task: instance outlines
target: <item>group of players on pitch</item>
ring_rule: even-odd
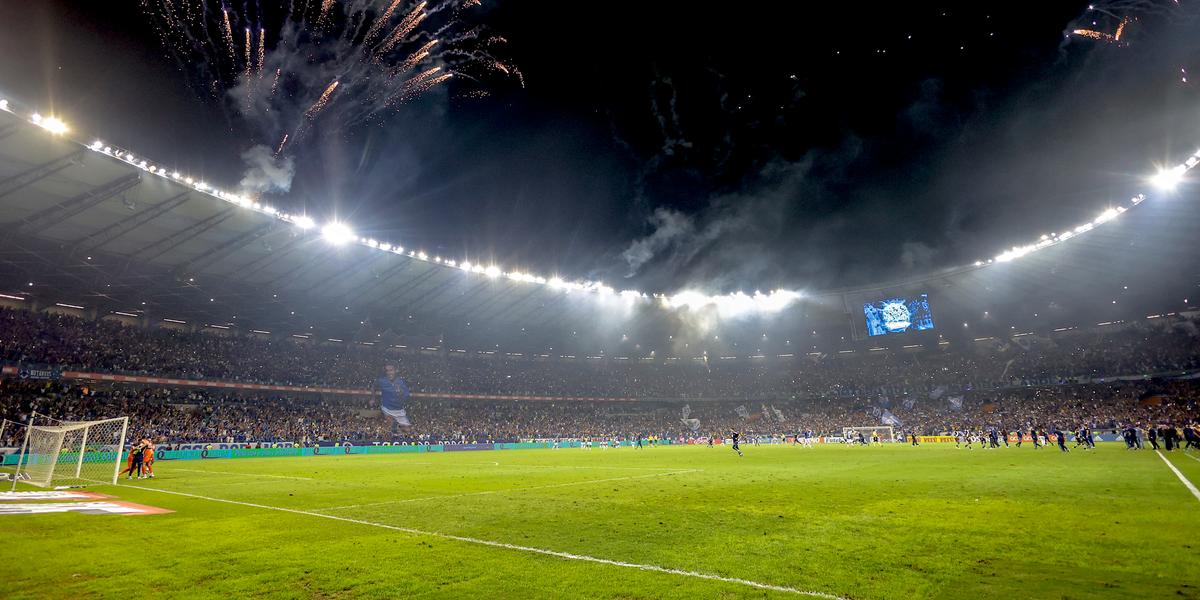
[[[125,470],[121,471],[120,475],[128,475],[128,479],[139,479],[154,478],[153,466],[154,462],[154,442],[148,438],[143,438],[131,446],[127,459],[127,466]]]

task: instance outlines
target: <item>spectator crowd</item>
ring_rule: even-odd
[[[1074,332],[1070,335],[1002,340],[958,351],[939,347],[913,352],[880,352],[850,357],[817,354],[776,361],[680,362],[528,360],[491,356],[400,353],[399,349],[356,345],[330,345],[130,327],[116,322],[0,309],[0,357],[4,362],[53,365],[61,369],[287,385],[368,388],[384,362],[395,362],[413,390],[447,397],[413,397],[408,408],[416,427],[399,434],[379,411],[377,397],[305,393],[290,395],[68,381],[0,380],[0,416],[21,423],[34,412],[70,421],[128,414],[138,435],[184,442],[364,442],[401,439],[412,442],[495,441],[560,438],[612,438],[697,436],[736,430],[765,435],[840,434],[842,427],[890,424],[900,431],[931,434],[991,428],[1088,427],[1097,430],[1189,424],[1200,417],[1200,380],[1187,377],[1200,369],[1200,352],[1195,323],[1183,317],[1130,327]],[[523,395],[549,397],[603,397],[609,400],[514,400],[458,398],[454,395]]]

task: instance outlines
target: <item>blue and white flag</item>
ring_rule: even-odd
[[[739,405],[735,409],[736,414],[743,419],[749,418],[750,414],[747,408],[743,405]]]
[[[957,411],[962,410],[963,402],[963,396],[955,396],[947,398],[951,409]]]
[[[377,382],[380,392],[382,412],[395,420],[397,424],[407,427],[412,425],[406,413],[406,404],[412,395],[404,379],[397,377],[394,381],[385,376],[379,378]]]
[[[903,422],[890,411],[885,409],[882,413],[881,418],[881,424],[897,427],[903,427]]]

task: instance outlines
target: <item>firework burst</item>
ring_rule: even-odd
[[[467,87],[490,77],[520,80],[520,73],[492,54],[502,38],[484,35],[479,26],[465,24],[466,11],[480,3],[476,0],[329,0],[271,3],[243,3],[240,9],[227,2],[208,10],[214,0],[143,0],[143,6],[165,47],[185,71],[195,74],[194,82],[203,97],[221,98],[232,119],[246,125],[252,142],[274,146],[276,154],[297,149],[318,120],[322,131],[334,131],[379,119],[397,106],[463,74]],[[245,29],[244,44],[238,44],[232,34],[236,25]],[[275,73],[269,86],[262,82],[268,69]],[[467,97],[481,96],[462,90]]]

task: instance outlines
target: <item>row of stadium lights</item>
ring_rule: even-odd
[[[487,265],[448,259],[365,237],[360,237],[345,223],[334,221],[320,227],[320,236],[334,247],[354,243],[376,250],[406,256],[413,259],[437,264],[494,279],[502,277],[519,282],[544,285],[556,290],[595,293],[602,296],[617,296],[631,302],[653,298],[667,308],[684,308],[697,309],[712,307],[725,314],[743,314],[753,312],[778,312],[803,296],[800,292],[785,290],[775,290],[765,294],[757,290],[752,296],[741,292],[716,296],[689,290],[670,295],[661,293],[648,294],[635,290],[617,290],[601,282],[589,281],[570,281],[557,277],[548,278],[518,271],[506,271],[494,264]],[[107,155],[149,173],[181,184],[229,203],[287,222],[305,231],[313,230],[318,225],[310,216],[289,214],[244,195],[227,192],[196,179],[154,164],[127,151],[96,140],[86,147],[90,150]],[[991,259],[975,261],[974,266],[979,267],[1012,261],[1076,237],[1112,220],[1146,200],[1144,193],[1128,199],[1128,204],[1109,208],[1091,221],[1060,233],[1043,234],[1035,243],[1012,247]],[[1182,182],[1186,173],[1200,163],[1200,149],[1180,165],[1162,169],[1150,179],[1150,184],[1164,192],[1170,192]],[[57,136],[62,136],[69,132],[67,124],[55,116],[44,116],[36,112],[29,115],[28,121]],[[0,109],[15,114],[6,99],[0,99]]]

